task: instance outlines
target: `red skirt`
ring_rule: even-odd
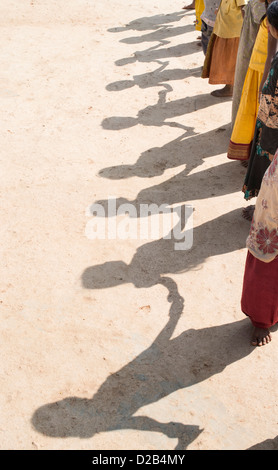
[[[245,268],[241,304],[242,312],[249,317],[252,323],[255,327],[267,329],[269,328],[278,322],[278,256],[273,261],[266,263],[256,258],[248,251]]]

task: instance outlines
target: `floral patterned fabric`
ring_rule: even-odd
[[[278,254],[278,150],[277,150],[272,161],[272,162],[266,171],[262,180],[261,189],[258,196],[249,235],[247,239],[247,247],[252,254],[258,259],[267,263],[273,261]]]

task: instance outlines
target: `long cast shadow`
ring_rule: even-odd
[[[133,416],[139,409],[148,404],[156,402],[176,391],[200,382],[223,371],[228,365],[243,358],[251,352],[251,348],[247,346],[247,331],[246,320],[199,330],[188,330],[171,340],[172,335],[183,310],[183,299],[178,293],[176,283],[171,279],[166,277],[159,280],[169,291],[168,299],[171,304],[168,322],[148,349],[144,351],[128,364],[107,378],[92,398],[68,397],[59,401],[45,405],[36,410],[32,418],[32,423],[35,429],[41,433],[54,437],[70,437],[91,438],[97,433],[126,429],[159,432],[171,438],[179,439],[175,449],[186,449],[191,442],[195,440],[202,431],[198,426],[186,425],[176,422],[163,423],[146,416]]]
[[[124,58],[116,61],[116,65],[121,66],[138,61],[143,62],[147,62],[156,61],[162,58],[169,57],[179,57],[196,52],[196,45],[193,43],[174,46],[163,48],[161,46],[167,45],[171,42],[167,39],[172,38],[177,35],[181,35],[194,30],[194,24],[175,27],[171,24],[181,20],[185,16],[185,12],[175,12],[175,13],[164,15],[156,15],[152,17],[145,17],[134,20],[123,27],[116,27],[110,29],[107,31],[115,33],[133,30],[134,31],[152,31],[144,35],[121,39],[120,42],[131,44],[136,44],[146,42],[156,42],[157,44],[143,51],[136,51],[132,57]]]
[[[277,436],[273,439],[268,439],[249,448],[246,450],[278,450],[278,436]]]
[[[239,211],[234,211],[213,221],[195,229],[193,248],[182,255],[174,251],[174,237],[149,243],[139,248],[129,266],[121,261],[109,262],[86,269],[82,276],[83,287],[87,289],[104,289],[130,282],[139,289],[161,284],[167,289],[170,306],[169,319],[167,323],[150,346],[129,363],[107,378],[92,398],[82,397],[68,397],[62,400],[47,404],[37,409],[32,418],[33,427],[41,433],[54,437],[70,437],[91,438],[97,433],[123,429],[130,429],[163,433],[168,437],[178,439],[176,449],[185,449],[203,431],[199,427],[176,422],[160,422],[146,416],[134,416],[137,411],[144,406],[158,401],[176,391],[203,381],[214,375],[222,372],[227,366],[249,354],[252,350],[248,341],[250,324],[247,319],[222,325],[195,330],[191,329],[171,339],[181,315],[191,313],[184,310],[184,300],[178,292],[177,285],[168,275],[197,267],[208,257],[242,248],[248,231],[239,230]],[[230,234],[222,244],[223,234]]]
[[[161,44],[165,44],[169,43],[168,38],[173,38],[173,37],[182,35],[195,30],[194,24],[188,25],[172,27],[168,25],[169,26],[162,26],[157,30],[143,35],[126,38],[120,40],[120,42],[127,44],[137,44],[147,42],[160,42]]]
[[[197,266],[209,256],[238,249],[244,246],[246,234],[243,241],[242,231],[238,231],[239,215],[237,210],[195,229],[194,236],[196,243],[187,255],[183,257],[173,249],[174,238],[149,243],[138,249],[130,265],[120,262],[111,262],[89,268],[83,274],[82,279],[84,288],[92,289],[112,287],[130,281],[137,287],[150,287],[159,283],[166,287],[170,304],[169,320],[150,347],[144,351],[128,364],[107,378],[92,398],[68,397],[63,400],[45,405],[36,410],[32,418],[32,423],[36,430],[44,434],[55,437],[77,436],[81,438],[89,438],[98,433],[121,429],[129,429],[144,430],[163,433],[168,437],[178,439],[177,449],[185,449],[202,431],[199,427],[175,422],[162,423],[145,416],[133,416],[141,407],[159,400],[180,389],[193,385],[221,372],[230,364],[248,355],[252,350],[248,345],[247,336],[248,332],[246,320],[199,330],[188,330],[171,340],[172,335],[183,311],[184,299],[179,295],[176,283],[164,274],[182,272]],[[153,39],[154,35],[146,35],[142,38],[129,38],[126,42],[135,43]],[[230,234],[224,248],[216,239],[225,232]]]
[[[178,244],[183,241],[176,228],[181,228],[181,233],[186,225],[186,216],[182,206],[180,211],[181,219],[167,236],[144,244],[138,248],[129,264],[120,261],[110,261],[100,265],[89,267],[85,270],[82,276],[83,286],[88,289],[96,289],[109,288],[128,283],[132,283],[137,288],[149,288],[160,282],[161,276],[187,272],[193,269],[202,269],[202,265],[207,258],[244,249],[250,227],[250,223],[241,217],[241,209],[237,209],[220,216],[193,229],[193,244],[191,248],[183,251],[179,251]],[[222,242],[225,236],[225,243]]]
[[[170,90],[162,90],[157,94],[159,95],[158,102],[154,105],[148,106],[137,113],[137,117],[119,116],[114,116],[106,118],[102,121],[102,128],[108,130],[116,130],[127,129],[139,124],[146,126],[167,126],[180,128],[193,134],[194,132],[192,127],[175,122],[167,122],[166,120],[185,115],[210,106],[216,103],[217,98],[215,98],[210,94],[204,94],[191,97],[187,97],[171,101],[166,101],[167,94]]]
[[[109,28],[108,31],[113,33],[117,33],[127,31],[139,31],[156,30],[170,23],[178,22],[183,19],[185,15],[181,10],[177,12],[173,12],[168,14],[161,14],[155,15],[148,17],[141,17],[131,21],[124,26]]]
[[[132,165],[121,165],[105,168],[99,171],[99,176],[114,180],[123,179],[132,177],[149,178],[161,175],[168,169],[186,165],[187,174],[204,162],[204,159],[216,155],[220,155],[226,151],[229,139],[230,131],[226,125],[216,129],[189,137],[187,131],[177,138],[160,147],[156,147],[149,149],[141,154],[136,163]]]
[[[201,67],[197,67],[192,69],[165,69],[169,63],[168,61],[161,65],[155,70],[151,72],[146,73],[139,75],[135,75],[132,80],[120,80],[109,84],[105,87],[109,91],[120,91],[131,88],[137,86],[142,89],[148,88],[152,87],[163,86],[170,91],[172,91],[172,87],[166,82],[176,80],[182,80],[191,76],[200,76],[201,71]]]
[[[101,217],[114,217],[121,206],[127,205],[132,208],[132,211],[127,211],[130,217],[145,217],[149,215],[141,211],[142,207],[151,206],[156,206],[158,211],[161,205],[165,210],[175,204],[181,204],[186,201],[192,203],[196,200],[200,200],[235,193],[241,190],[242,181],[237,162],[228,162],[188,175],[188,168],[164,182],[142,190],[138,194],[134,200],[129,200],[123,197],[114,198],[115,209],[114,213],[110,210],[109,199],[105,199],[96,201],[90,206],[89,215],[93,215],[97,207],[102,207],[102,213],[98,214]],[[238,220],[242,219],[240,214]]]
[[[173,57],[181,57],[196,53],[197,49],[195,43],[190,43],[180,44],[175,46],[165,47],[160,47],[164,45],[164,42],[143,51],[135,51],[132,56],[119,59],[115,61],[115,65],[120,66],[128,65],[137,62],[141,62],[145,63],[154,62],[160,61],[161,59],[165,59]]]

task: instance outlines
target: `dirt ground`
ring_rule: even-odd
[[[0,10],[2,53],[0,96],[1,104],[1,260],[1,401],[0,448],[8,449],[216,450],[277,449],[277,369],[278,337],[274,331],[272,343],[259,349],[250,346],[251,325],[241,312],[240,301],[249,223],[240,216],[245,205],[241,191],[245,170],[239,163],[227,159],[226,153],[230,135],[231,99],[220,100],[209,95],[215,87],[200,78],[204,58],[193,23],[195,13],[182,11],[183,3],[163,0],[95,0],[2,0]],[[106,212],[98,221],[126,224],[151,220],[155,215],[144,218],[138,211],[143,204],[165,205],[169,208],[193,208],[193,246],[186,250],[176,249],[173,237],[135,238],[92,236],[92,204],[97,203],[106,210],[111,199],[119,205],[129,202],[136,211],[136,217],[112,216]]]

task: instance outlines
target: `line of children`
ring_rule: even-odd
[[[215,90],[212,94],[218,97],[233,96],[232,115],[232,132],[227,154],[228,158],[247,162],[248,166],[242,190],[246,200],[257,197],[256,205],[244,209],[243,216],[252,222],[247,242],[247,251],[241,302],[241,311],[249,317],[254,327],[252,346],[263,346],[271,341],[270,329],[278,320],[278,138],[278,1],[268,0],[221,0],[214,23],[210,29],[205,26],[207,12],[212,13],[212,5],[217,0],[205,0],[205,8],[202,18],[204,25],[202,31],[203,49],[205,56],[202,78],[208,78],[209,83],[214,84],[222,83],[226,86],[221,90]]]

